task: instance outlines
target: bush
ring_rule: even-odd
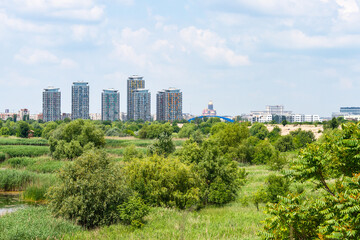
[[[144,217],[149,213],[149,208],[140,197],[136,196],[131,196],[128,201],[118,206],[119,215],[122,222],[128,225],[130,225],[134,227],[142,227],[144,223],[143,218]]]
[[[295,149],[295,147],[293,141],[293,137],[290,135],[285,135],[287,136],[282,136],[276,141],[274,145],[276,149],[280,151],[281,152],[285,152],[290,151]]]
[[[257,122],[253,124],[250,129],[250,135],[253,136],[254,136],[262,140],[263,140],[268,136],[269,132],[265,125]]]
[[[275,150],[273,146],[267,141],[262,141],[257,145],[255,146],[254,151],[253,159],[253,163],[258,164],[267,164],[270,160],[275,154]]]
[[[175,151],[175,146],[172,140],[172,135],[165,132],[163,133],[161,133],[159,137],[156,141],[149,149],[151,154],[154,154],[167,156]]]
[[[81,118],[77,120],[73,121],[66,125],[61,125],[55,130],[51,134],[50,141],[49,139],[50,149],[51,153],[54,158],[59,159],[67,158],[68,159],[73,159],[79,156],[84,152],[85,148],[91,148],[91,146],[98,148],[105,146],[105,141],[104,134],[101,129],[97,128],[92,122],[82,120]]]
[[[119,167],[118,167],[107,158],[105,152],[92,150],[85,153],[73,162],[68,164],[62,169],[58,175],[60,183],[50,188],[48,193],[49,205],[55,216],[61,216],[65,218],[74,220],[78,223],[87,228],[91,228],[103,225],[108,225],[116,222],[120,219],[117,210],[117,206],[125,202],[130,195],[130,191],[124,181],[124,175]]]
[[[129,184],[133,189],[140,194],[141,198],[148,204],[153,206],[174,207],[182,209],[198,205],[200,201],[200,190],[201,182],[198,175],[193,171],[192,166],[181,162],[176,158],[164,158],[164,157],[155,155],[155,156],[142,159],[134,159],[130,162],[128,162],[125,168],[125,174],[129,180]]]
[[[288,179],[282,176],[272,175],[270,175],[266,180],[266,185],[265,190],[267,198],[268,201],[272,203],[277,203],[279,200],[278,196],[286,196],[286,195],[289,191],[289,189],[290,183]]]
[[[0,152],[0,162],[4,162],[2,161],[6,160],[6,155],[4,153]]]
[[[137,149],[136,148],[134,145],[129,145],[131,146],[126,147],[124,151],[124,161],[129,161],[135,158],[141,158],[143,157],[143,153]]]

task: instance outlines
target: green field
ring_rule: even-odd
[[[227,205],[221,207],[209,206],[198,211],[189,212],[166,208],[152,208],[150,214],[145,218],[146,222],[143,228],[137,229],[119,224],[98,228],[94,230],[85,230],[68,221],[52,217],[46,206],[42,207],[30,206],[0,218],[0,239],[49,239],[59,238],[68,239],[259,239],[258,233],[262,228],[262,222],[266,217],[263,204],[258,211],[251,201],[251,195],[263,185],[267,176],[272,173],[267,166],[247,166],[243,167],[248,171],[247,182],[241,189],[237,200]],[[29,146],[32,144],[16,145],[2,145],[0,140],[0,152],[6,153],[8,158],[0,165],[0,190],[24,190],[22,197],[28,200],[38,201],[43,199],[45,193],[49,186],[56,183],[55,173],[67,162],[54,160],[48,155],[49,151],[47,146]],[[137,140],[107,139],[105,151],[114,156],[114,161],[121,161],[125,146],[134,145],[145,153],[147,148],[155,140]],[[180,146],[184,140],[176,140],[176,145]]]

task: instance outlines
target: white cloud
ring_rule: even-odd
[[[121,32],[121,37],[122,41],[128,43],[132,43],[132,44],[146,41],[150,35],[150,33],[147,29],[143,28],[138,29],[133,31],[131,28],[124,28]]]
[[[27,77],[20,76],[18,73],[11,73],[6,76],[6,79],[0,79],[0,86],[19,87],[29,87],[40,84],[40,82],[39,80]]]
[[[263,38],[270,42],[275,46],[282,48],[293,48],[297,49],[316,48],[320,48],[353,47],[360,47],[360,34],[336,35],[332,36],[324,35],[320,35],[310,36],[306,34],[300,30],[288,30],[290,31],[274,32],[265,34]]]
[[[226,41],[215,33],[208,30],[197,29],[196,27],[190,26],[192,27],[185,28],[180,31],[180,36],[187,44],[191,45],[194,51],[200,51],[202,55],[208,59],[215,62],[221,61],[226,63],[232,66],[238,66],[251,64],[247,56],[237,54],[226,46]]]
[[[11,29],[19,31],[32,32],[36,32],[41,33],[50,31],[51,29],[49,25],[40,25],[28,22],[21,19],[8,16],[6,12],[0,10],[0,22],[5,26]]]
[[[14,57],[15,60],[22,62],[29,65],[42,64],[56,64],[64,68],[71,68],[76,67],[77,64],[73,60],[65,58],[63,59],[58,58],[57,56],[48,51],[44,50],[28,48],[23,48]]]
[[[144,67],[147,63],[146,55],[144,54],[140,54],[136,53],[133,47],[129,45],[125,44],[122,44],[117,42],[113,42],[115,49],[115,56],[121,60],[125,62],[129,62],[139,66]]]
[[[23,11],[32,11],[39,12],[52,10],[57,9],[65,9],[84,8],[88,8],[94,5],[94,1],[92,0],[75,0],[77,1],[71,0],[14,0],[5,4],[8,6],[12,6],[17,8],[18,10]]]
[[[54,11],[51,15],[56,17],[67,18],[83,20],[90,21],[96,21],[101,19],[104,13],[104,8],[99,6],[94,6],[94,7],[87,9],[76,9],[68,10]]]

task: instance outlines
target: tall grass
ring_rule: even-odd
[[[51,174],[40,174],[42,175],[37,175],[37,176],[30,184],[25,187],[25,191],[22,194],[23,199],[26,201],[42,201],[46,200],[46,193],[50,187],[56,184],[57,183],[57,179],[55,175]]]
[[[2,152],[6,154],[10,157],[32,157],[41,156],[49,153],[49,147],[45,146],[31,146],[17,145],[19,146],[11,145],[0,145],[0,152]]]
[[[0,217],[0,240],[29,239],[62,239],[62,235],[68,234],[68,236],[81,230],[82,228],[70,222],[60,218],[54,218],[49,210],[44,206],[40,206],[38,207],[28,207],[24,209],[16,210],[18,211]]]
[[[135,139],[131,140],[127,139],[106,139],[106,147],[111,148],[122,147],[126,147],[132,145],[134,145],[138,147],[146,147],[152,144],[153,144],[154,140],[141,140]]]
[[[105,152],[112,154],[120,156],[123,156],[125,151],[125,148],[109,148],[104,150],[107,151]],[[147,148],[139,147],[137,148],[135,148],[144,154],[146,154],[147,150]]]
[[[52,173],[57,171],[66,163],[62,161],[53,160],[52,158],[48,157],[38,157],[34,158],[26,157],[14,157],[16,158],[11,158],[3,162],[2,165],[3,166],[19,169],[24,169],[32,171],[39,173]]]
[[[27,185],[34,180],[35,176],[35,174],[28,171],[21,170],[4,169],[0,169],[0,190],[5,191],[10,191],[23,190],[25,187]]]
[[[1,152],[0,153],[0,162],[4,161],[6,158],[6,154]]]
[[[48,141],[46,139],[38,138],[24,139],[26,138],[0,138],[0,145],[27,145],[42,146],[46,146],[48,145]]]

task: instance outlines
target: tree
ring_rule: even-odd
[[[298,130],[290,132],[290,133],[293,137],[294,147],[298,149],[301,148],[305,147],[306,145],[311,143],[315,141],[316,140],[315,137],[314,133],[310,131],[304,131],[299,128]]]
[[[0,135],[5,136],[9,136],[10,134],[10,130],[6,127],[2,127],[0,130]]]
[[[19,123],[18,121],[17,132],[17,136],[23,138],[27,138],[30,130],[30,126],[27,122],[21,121]]]
[[[171,134],[167,133],[168,132],[162,132],[156,141],[150,148],[150,153],[154,154],[167,156],[175,151],[175,146],[172,140]]]
[[[251,126],[250,131],[250,135],[253,136],[254,136],[262,140],[264,140],[267,136],[269,133],[269,132],[265,125],[261,123],[255,123]]]
[[[277,140],[274,144],[275,148],[281,152],[285,152],[290,151],[295,149],[294,143],[293,141],[293,137],[290,135],[284,135],[286,136],[282,136],[279,138]]]
[[[284,126],[286,126],[288,123],[286,119],[285,119],[283,120],[282,120],[281,124]]]
[[[117,206],[125,202],[132,194],[125,181],[124,175],[121,169],[115,165],[107,158],[105,153],[101,151],[89,151],[73,162],[73,164],[68,164],[59,172],[58,177],[60,182],[49,189],[48,195],[50,208],[55,215],[63,217],[67,219],[74,220],[78,223],[87,228],[92,228],[103,225],[107,225],[118,222],[120,218],[117,210]]]

